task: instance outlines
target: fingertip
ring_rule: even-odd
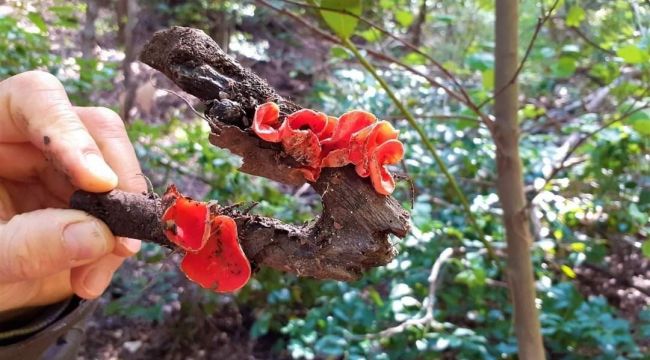
[[[116,245],[114,249],[113,254],[124,257],[129,257],[135,255],[141,248],[141,241],[136,239],[129,238],[123,237],[118,237],[117,240]]]
[[[119,179],[117,175],[100,155],[93,153],[84,153],[82,163],[87,172],[87,176],[81,176],[77,179],[81,188],[88,191],[99,192],[109,191],[117,187]]]

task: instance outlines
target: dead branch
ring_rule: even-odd
[[[441,329],[442,325],[435,320],[434,313],[437,287],[442,267],[454,254],[454,248],[445,248],[440,254],[432,266],[430,274],[428,278],[429,290],[426,302],[425,315],[418,317],[409,319],[395,326],[383,330],[377,333],[373,333],[362,335],[352,335],[355,337],[370,339],[388,338],[402,333],[407,329],[414,326],[430,326]]]
[[[351,167],[325,169],[317,182],[310,184],[323,200],[323,212],[313,220],[303,225],[286,224],[276,219],[246,214],[231,209],[227,214],[237,222],[241,245],[249,260],[259,265],[264,265],[283,271],[321,279],[354,280],[369,268],[386,264],[394,258],[396,251],[388,239],[389,233],[403,238],[409,230],[408,214],[394,198],[376,194],[366,179],[358,177]],[[298,110],[299,106],[281,97],[265,81],[241,66],[232,58],[225,54],[213,40],[200,30],[178,27],[157,32],[141,53],[142,61],[162,72],[185,91],[203,100],[207,107],[205,113],[212,130],[210,141],[216,146],[227,149],[243,158],[243,165],[240,171],[297,186],[304,184],[304,180],[295,169],[297,164],[285,156],[277,146],[262,141],[246,129],[257,105],[268,101],[279,103],[283,115]],[[75,207],[84,209],[105,220],[111,229],[130,218],[135,209],[122,206],[121,211],[107,211],[106,203],[112,195],[126,196],[115,192],[95,196],[93,206],[84,208],[77,202]],[[157,199],[152,199],[148,203],[151,210],[148,219],[160,219]],[[158,237],[156,242],[165,243],[159,232],[150,228],[159,224],[149,225],[150,235]],[[117,236],[140,237],[127,234],[116,232]],[[90,203],[89,198],[80,202]]]

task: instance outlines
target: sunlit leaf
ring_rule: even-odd
[[[551,67],[554,75],[558,77],[563,78],[571,76],[575,71],[577,67],[576,61],[573,57],[564,56],[559,59],[557,63],[553,64]]]
[[[634,45],[628,45],[617,50],[617,56],[621,57],[625,62],[632,64],[639,64],[648,61],[649,57],[648,51],[644,51],[638,47]]]
[[[630,116],[629,122],[634,130],[641,134],[646,136],[650,135],[650,111],[645,110],[637,112]]]
[[[358,23],[358,19],[356,17],[335,11],[321,10],[321,14],[324,20],[331,29],[341,38],[348,38],[353,34]],[[321,0],[321,7],[325,8],[345,11],[357,15],[361,15],[362,7],[361,0]]]
[[[375,42],[381,39],[381,34],[379,30],[372,28],[370,28],[358,34],[359,35],[369,42]]]
[[[47,32],[47,25],[45,21],[42,16],[38,13],[34,12],[30,12],[27,16],[30,21],[39,29],[41,33],[43,33]]]
[[[566,16],[566,25],[570,27],[578,27],[585,18],[585,12],[583,8],[577,5],[573,5],[569,10]]]
[[[561,268],[562,272],[568,277],[572,279],[573,279],[576,277],[576,273],[574,272],[572,268],[566,265],[562,265]]]
[[[485,89],[489,90],[493,89],[494,85],[494,70],[492,69],[487,69],[482,72],[482,84]]]
[[[575,252],[584,252],[586,248],[586,247],[585,243],[579,242],[574,242],[570,244],[570,249]]]
[[[347,59],[351,57],[351,55],[348,51],[348,50],[340,46],[339,46],[334,45],[330,50],[331,57],[336,58],[343,59]]]
[[[396,20],[401,26],[406,27],[410,26],[414,19],[413,13],[412,13],[408,11],[401,10],[399,10],[395,12],[395,18]]]

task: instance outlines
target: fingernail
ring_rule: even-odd
[[[99,296],[103,293],[111,279],[111,273],[105,270],[98,266],[88,271],[88,272],[83,280],[83,285],[88,296],[94,298]]]
[[[94,220],[69,224],[65,227],[63,233],[63,238],[66,248],[70,253],[71,259],[76,260],[95,259],[105,254],[108,249],[108,241],[105,237],[100,225]]]
[[[135,239],[122,237],[118,237],[119,245],[123,247],[123,248],[126,252],[125,256],[131,256],[135,254],[140,250],[141,246],[141,241]]]
[[[87,153],[84,158],[84,165],[96,176],[112,184],[117,184],[118,178],[114,171],[110,168],[103,158],[98,155],[94,153]]]

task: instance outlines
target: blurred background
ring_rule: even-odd
[[[293,188],[236,172],[240,160],[209,144],[207,123],[195,116],[184,99],[201,111],[200,102],[180,90],[162,75],[137,61],[138,52],[155,31],[174,25],[201,28],[244,65],[269,81],[281,94],[302,105],[336,115],[360,107],[394,123],[408,149],[404,162],[393,170],[413,180],[399,182],[395,195],[412,214],[412,230],[406,239],[393,239],[400,253],[390,264],[370,271],[358,282],[313,281],[262,268],[238,295],[218,295],[202,290],[185,279],[176,266],[178,259],[150,243],[121,269],[88,327],[88,336],[81,357],[99,359],[452,359],[515,359],[516,343],[511,322],[512,311],[503,261],[504,236],[496,190],[495,147],[486,128],[468,107],[431,84],[451,82],[425,53],[452,72],[474,102],[491,111],[494,76],[493,0],[395,0],[363,1],[362,17],[351,39],[365,52],[372,51],[390,56],[371,60],[412,111],[467,196],[478,223],[501,260],[491,263],[447,181],[412,129],[379,86],[346,49],[330,42],[312,28],[329,31],[313,2],[263,1],[46,0],[42,1],[0,1],[0,79],[34,68],[50,71],[63,81],[74,104],[105,106],[121,113],[145,172],[159,193],[172,182],[192,197],[217,200],[222,203],[260,202],[253,211],[299,224],[317,214],[321,199],[309,187]],[[523,0],[520,5],[520,56],[528,55],[520,74],[521,151],[533,233],[533,259],[545,347],[552,358],[583,359],[647,358],[650,354],[650,112],[648,108],[650,71],[650,2],[639,0],[560,0],[541,27],[537,21],[556,1]],[[434,323],[392,328],[423,315],[428,301],[430,268],[443,249],[451,247],[457,250],[444,266],[437,282]],[[633,105],[641,110],[627,114]]]

